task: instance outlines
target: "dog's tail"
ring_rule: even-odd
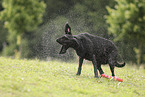
[[[115,65],[116,67],[120,67],[120,68],[125,66],[125,62],[122,64],[118,63],[117,61]]]

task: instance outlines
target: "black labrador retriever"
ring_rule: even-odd
[[[112,76],[115,76],[114,71],[114,67],[124,67],[125,65],[125,63],[121,64],[117,62],[117,58],[118,54],[117,49],[113,42],[104,38],[103,38],[86,33],[82,33],[77,35],[72,35],[71,30],[71,28],[67,22],[65,25],[65,35],[62,36],[56,40],[58,43],[62,45],[62,47],[60,53],[60,54],[64,54],[68,48],[72,48],[76,50],[76,52],[79,57],[79,65],[77,75],[79,75],[81,74],[82,64],[84,59],[91,61],[92,61],[94,68],[94,73],[96,78],[98,78],[98,74],[97,69],[98,69],[101,75],[104,74],[104,73],[101,67],[101,64],[109,64],[112,74]]]

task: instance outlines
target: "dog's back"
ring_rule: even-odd
[[[107,63],[108,58],[109,54],[113,51],[117,52],[117,50],[117,49],[113,42],[104,38],[97,36],[86,33],[82,33],[74,36],[81,42],[80,46],[81,44],[83,48],[83,52],[80,53],[85,53],[85,55],[86,59],[90,60],[89,57],[90,56],[93,54],[95,54],[99,62],[100,61],[102,60],[101,64],[103,62],[104,64]],[[116,52],[116,57],[117,55],[117,54]]]

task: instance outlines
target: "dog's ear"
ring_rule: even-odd
[[[71,31],[71,27],[69,26],[68,21],[65,25],[65,34],[67,34],[72,35]]]

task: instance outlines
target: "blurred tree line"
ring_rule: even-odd
[[[54,58],[58,58],[63,60],[67,60],[75,58],[76,56],[73,51],[70,48],[67,54],[62,55],[58,55],[58,53],[60,49],[60,45],[55,42],[56,38],[64,34],[64,25],[67,21],[71,25],[73,34],[77,34],[85,32],[89,32],[89,33],[103,37],[111,40],[116,39],[119,34],[113,34],[113,30],[113,29],[117,29],[119,30],[114,30],[115,31],[119,32],[117,33],[121,33],[122,27],[118,28],[117,23],[115,24],[117,28],[110,28],[111,22],[106,21],[107,17],[111,16],[109,9],[109,8],[113,10],[117,9],[119,8],[116,8],[118,3],[116,1],[112,0],[36,0],[36,2],[41,2],[43,1],[45,5],[45,9],[41,8],[46,12],[43,13],[42,11],[41,15],[43,15],[42,19],[36,20],[37,21],[41,21],[35,25],[35,29],[31,29],[31,22],[29,26],[29,24],[23,25],[23,24],[20,26],[24,26],[28,25],[28,29],[24,31],[17,31],[21,33],[21,43],[22,47],[21,52],[21,57],[24,58],[37,58],[41,59]],[[11,56],[16,57],[16,51],[18,47],[14,45],[17,44],[17,34],[11,31],[11,35],[9,30],[5,28],[5,21],[0,20],[0,55],[3,56]],[[116,46],[117,45],[121,60],[130,61],[135,63],[137,59],[137,51],[139,46],[138,46],[140,42],[138,42],[134,39],[127,38],[125,34],[124,38],[120,38],[119,41],[115,41]],[[145,62],[145,50],[143,49],[145,46],[143,42],[142,43],[142,48],[140,62]],[[0,9],[1,13],[4,9],[5,11],[3,3],[6,0],[0,0]],[[33,8],[29,8],[29,13],[31,17],[31,12],[33,12]],[[13,1],[23,1],[28,2],[25,0],[10,0]],[[120,18],[120,22],[121,20],[125,21],[127,19]],[[145,22],[141,25],[145,28]],[[145,33],[141,30],[140,29],[140,33]],[[145,11],[141,6],[141,10]],[[141,2],[140,0],[134,0],[136,1]],[[115,21],[119,20],[119,14],[117,20]],[[109,7],[106,9],[107,5]],[[28,0],[31,1],[35,1],[33,0]],[[13,10],[13,7],[10,9]],[[130,1],[132,0],[128,0],[126,1]],[[141,20],[142,22],[145,20]],[[136,22],[132,22],[132,24],[134,23]],[[120,11],[123,13],[125,12]],[[39,6],[36,7],[39,8]],[[14,42],[11,41],[14,40]],[[144,2],[143,0],[141,1]],[[30,5],[31,6],[34,4]],[[21,20],[20,21],[23,23]],[[138,28],[133,28],[136,29]]]
[[[115,37],[115,41],[118,41],[124,39],[130,40],[129,39],[132,41],[136,41],[133,43],[136,43],[136,46],[133,47],[133,49],[136,54],[137,64],[140,65],[140,64],[143,60],[143,58],[145,54],[144,50],[145,44],[144,45],[145,41],[145,1],[143,0],[116,0],[117,4],[115,5],[115,9],[113,8],[107,7],[109,14],[107,17],[107,22],[110,24],[109,29],[110,33],[112,33]]]

